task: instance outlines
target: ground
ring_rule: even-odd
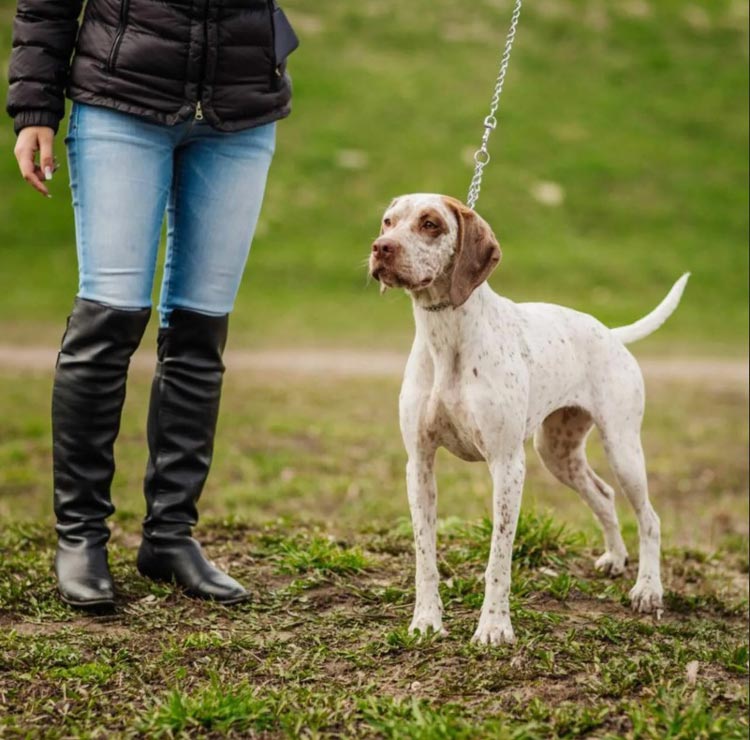
[[[624,577],[613,581],[593,571],[602,544],[588,512],[575,494],[552,481],[531,454],[523,517],[515,547],[512,612],[518,642],[513,646],[481,648],[468,644],[478,616],[489,537],[489,483],[485,468],[440,455],[440,566],[448,636],[418,640],[406,634],[413,604],[413,561],[396,416],[397,379],[391,373],[320,375],[316,369],[272,376],[230,365],[216,464],[202,503],[203,519],[197,531],[210,556],[251,588],[254,601],[234,609],[195,603],[169,587],[144,582],[133,566],[142,506],[143,428],[148,375],[140,359],[133,374],[118,453],[112,559],[120,596],[114,617],[81,617],[57,601],[51,567],[53,544],[49,515],[48,372],[3,369],[0,416],[0,518],[14,522],[2,529],[0,570],[0,737],[191,736],[465,738],[743,738],[748,736],[748,537],[746,388],[741,380],[719,376],[713,383],[648,374],[649,409],[644,430],[653,499],[664,525],[665,612],[660,620],[631,614],[625,597],[637,570],[636,527],[626,505],[619,508],[632,561]],[[594,440],[592,458],[603,473],[601,452]]]

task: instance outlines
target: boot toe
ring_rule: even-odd
[[[219,571],[211,577],[211,579],[202,583],[200,589],[193,593],[189,593],[200,598],[204,598],[225,604],[235,604],[250,600],[250,593],[234,579]]]
[[[138,568],[141,574],[154,580],[169,581],[181,587],[188,596],[210,600],[227,605],[239,603],[250,599],[250,593],[234,579],[213,565],[205,556],[198,542],[189,537],[172,539],[168,544],[156,544],[144,538],[138,556]]]
[[[59,590],[62,600],[69,605],[81,608],[114,608],[114,591],[111,583],[104,579],[69,580],[60,585]]]

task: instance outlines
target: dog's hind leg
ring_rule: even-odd
[[[658,611],[662,608],[663,592],[660,575],[660,521],[649,500],[645,462],[639,431],[621,422],[610,428],[605,427],[601,430],[604,448],[613,471],[621,488],[631,503],[637,517],[639,533],[639,561],[638,574],[635,586],[630,592],[631,606],[636,611],[646,613]]]
[[[548,416],[534,436],[534,446],[546,468],[561,482],[579,493],[598,519],[604,534],[605,552],[595,563],[596,568],[612,576],[622,575],[627,563],[627,551],[622,538],[614,501],[615,491],[593,471],[587,460],[585,452],[586,439],[593,426],[592,417],[583,409],[572,407],[559,409]]]

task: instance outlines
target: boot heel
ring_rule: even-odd
[[[106,547],[70,546],[61,541],[58,545],[55,561],[55,569],[58,581],[58,590],[62,601],[70,606],[87,611],[98,612],[112,611],[115,605],[114,594],[114,584],[108,567]]]
[[[138,551],[136,563],[137,570],[143,577],[156,582],[165,583],[169,583],[174,581],[171,571],[166,567],[164,561],[160,560],[151,543],[144,539]]]

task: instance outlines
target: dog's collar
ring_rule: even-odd
[[[436,304],[425,306],[420,306],[423,310],[431,312],[439,312],[451,307],[453,304],[449,301],[445,301]]]

